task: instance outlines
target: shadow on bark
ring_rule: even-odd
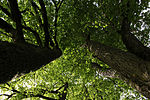
[[[18,74],[19,75],[23,73],[29,73],[30,71],[34,71],[49,63],[62,55],[62,51],[58,48],[54,48],[53,50],[46,48],[41,48],[37,46],[29,44],[17,44],[5,42],[0,41],[0,84],[5,83],[9,81]]]

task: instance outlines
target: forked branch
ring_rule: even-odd
[[[58,47],[58,43],[56,37],[57,39],[56,35],[57,37],[57,23],[59,10],[64,0],[61,1],[59,0],[57,4],[55,0],[52,0],[55,6],[55,19],[54,24],[55,30],[54,35],[54,39],[56,46],[57,47]]]

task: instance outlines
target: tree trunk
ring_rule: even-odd
[[[105,63],[109,65],[112,69],[116,70],[123,79],[130,85],[136,89],[141,93],[148,98],[150,98],[150,63],[149,61],[145,61],[142,59],[131,53],[122,51],[122,50],[110,47],[100,43],[92,41],[89,41],[87,44],[90,51],[93,52],[96,57]]]
[[[54,60],[62,55],[62,53],[60,49],[58,48],[56,48],[52,50],[47,48],[40,48],[40,47],[25,43],[26,44],[16,44],[5,42],[0,41],[0,84],[3,83],[5,83],[11,80],[16,74],[27,73],[31,71],[34,71]]]

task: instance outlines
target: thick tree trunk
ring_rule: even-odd
[[[46,48],[42,48],[29,44],[16,44],[5,42],[0,41],[0,84],[3,83],[5,83],[11,80],[16,74],[27,73],[31,71],[34,71],[54,60],[62,55],[62,53],[60,49],[58,48],[53,49],[53,50]]]
[[[123,77],[128,84],[135,88],[146,97],[149,98],[150,98],[150,63],[149,61],[145,61],[137,56],[131,53],[122,51],[123,50],[113,48],[97,42],[92,41],[88,41],[87,45],[88,45],[89,50],[94,53],[95,56],[102,61],[107,64],[113,69],[117,71],[121,77]]]

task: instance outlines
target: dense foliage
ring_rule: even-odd
[[[142,100],[146,99],[135,90],[128,86],[125,82],[121,80],[119,76],[115,72],[115,77],[105,77],[100,73],[107,71],[111,66],[106,65],[101,61],[93,56],[91,52],[89,52],[85,45],[86,39],[89,33],[91,35],[91,39],[108,45],[114,47],[119,48],[125,51],[127,50],[122,42],[120,34],[117,33],[121,27],[122,14],[125,13],[126,9],[130,9],[128,17],[131,22],[131,28],[132,32],[145,46],[149,46],[149,32],[150,12],[146,10],[148,9],[149,0],[132,0],[130,3],[130,7],[126,6],[129,0],[63,0],[44,0],[47,12],[48,19],[50,30],[57,32],[57,39],[59,46],[63,52],[62,56],[45,66],[34,72],[30,72],[30,73],[15,79],[5,84],[0,84],[0,100],[5,98],[13,100],[18,100],[23,99],[30,98],[30,100],[40,100],[40,98],[49,100],[53,99],[68,100],[117,100],[121,99],[126,100]],[[18,6],[24,20],[23,25],[30,27],[40,34],[40,38],[44,41],[44,35],[42,27],[39,20],[42,16],[40,9],[40,3],[36,0],[18,0]],[[2,7],[9,10],[8,4],[7,0],[1,0],[0,5],[0,17],[6,21],[14,27],[16,27],[12,20],[2,11]],[[33,32],[23,29],[24,35],[26,41],[33,44],[38,45],[38,44],[34,35]],[[12,35],[0,29],[0,40],[5,41],[13,42]],[[103,67],[100,69],[93,67],[93,63],[97,63]],[[39,6],[35,9],[34,5]],[[53,37],[54,33],[49,36]],[[57,12],[57,6],[59,9]]]

